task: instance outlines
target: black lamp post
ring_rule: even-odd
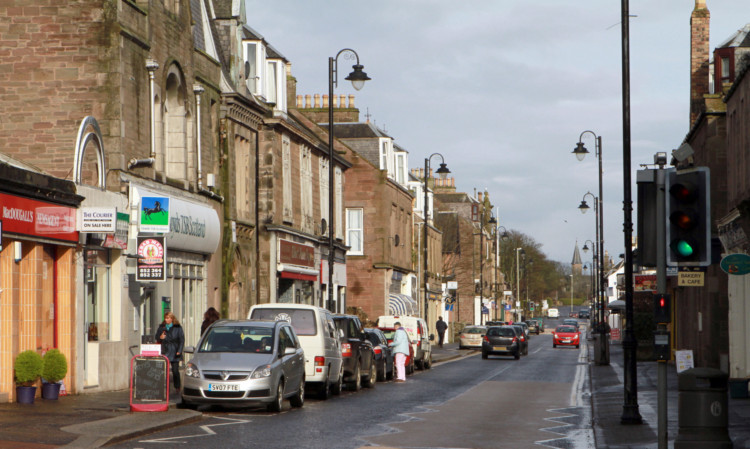
[[[437,156],[441,157],[441,164],[436,172],[443,180],[450,172],[445,163],[442,154],[438,153],[434,153],[425,159],[424,186],[424,203],[423,207],[424,211],[423,242],[423,257],[424,261],[423,276],[424,302],[424,320],[429,323],[428,310],[428,230],[429,224],[428,215],[429,211],[428,194],[428,179],[430,175],[430,164],[432,157]]]
[[[595,297],[595,301],[597,310],[597,315],[595,321],[601,324],[604,320],[603,311],[605,307],[605,300],[603,292],[603,256],[602,251],[603,249],[601,223],[601,212],[599,208],[601,207],[601,200],[595,196],[591,192],[587,192],[583,197],[581,203],[578,207],[582,214],[585,214],[590,208],[585,200],[587,196],[591,196],[594,202],[595,216],[595,223],[596,245],[594,253],[594,258],[601,257],[602,261],[597,260],[598,272],[598,279],[596,283],[597,288]],[[589,248],[585,247],[584,252]]]
[[[493,225],[494,231],[494,244],[495,246],[493,266],[493,282],[495,290],[495,302],[496,308],[500,306],[500,287],[498,271],[499,268],[500,246],[499,240],[508,241],[510,237],[505,227],[497,225],[497,221],[493,215],[489,222]],[[502,228],[502,234],[499,233]],[[503,321],[504,319],[504,310],[503,312]]]
[[[352,66],[353,70],[345,79],[351,81],[353,86],[356,90],[360,90],[364,85],[365,81],[371,80],[363,70],[363,66],[359,64],[359,59],[357,53],[351,49],[346,48],[339,51],[335,57],[329,57],[329,101],[328,106],[329,130],[329,149],[328,186],[329,184],[328,227],[329,236],[328,245],[328,303],[326,308],[334,312],[334,298],[333,277],[335,260],[334,231],[334,203],[335,199],[334,190],[335,186],[334,177],[334,124],[333,103],[334,87],[337,86],[337,71],[338,57],[343,54],[346,54],[345,58],[350,59],[355,58],[356,64]]]
[[[598,309],[599,305],[597,301],[597,293],[599,290],[597,283],[597,264],[598,266],[596,246],[591,240],[586,240],[582,249],[586,254],[589,250],[588,243],[592,243],[591,244],[593,248],[592,261],[592,270],[591,274],[592,290],[592,295],[595,311],[598,315]],[[596,319],[593,320],[595,323]]]

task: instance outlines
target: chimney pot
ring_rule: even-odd
[[[328,108],[329,95],[325,94],[323,96],[323,102],[322,107],[324,108]]]
[[[308,93],[306,96],[305,94],[305,108],[311,108],[311,97]]]

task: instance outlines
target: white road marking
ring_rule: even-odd
[[[245,420],[216,416],[212,418],[226,420],[232,422],[219,423],[200,426],[198,427],[204,431],[202,434],[188,435],[160,438],[148,440],[140,440],[139,443],[188,443],[185,441],[174,441],[185,439],[208,436],[217,434],[210,428],[220,426],[251,423],[251,420]]]

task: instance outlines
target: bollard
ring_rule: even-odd
[[[710,368],[692,368],[678,374],[678,434],[675,440],[674,449],[731,449],[733,445],[728,433],[728,397],[727,393],[728,381],[728,375],[722,371]]]

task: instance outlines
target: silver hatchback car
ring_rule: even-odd
[[[199,342],[197,348],[187,347],[183,350],[194,355],[186,366],[182,387],[182,406],[194,409],[198,404],[210,404],[228,406],[253,406],[266,405],[270,411],[281,411],[284,399],[289,398],[292,407],[302,407],[304,402],[305,378],[305,366],[304,353],[292,326],[287,321],[275,321],[246,320],[240,321],[222,320],[213,324]]]

